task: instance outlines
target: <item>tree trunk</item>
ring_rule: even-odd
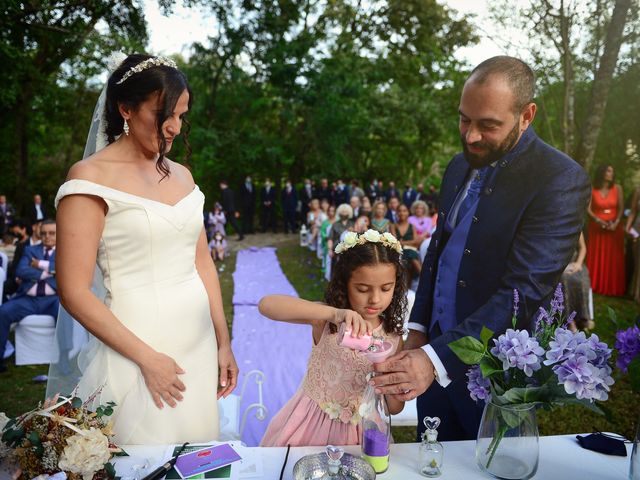
[[[562,55],[562,59],[564,83],[563,118],[562,124],[564,143],[564,152],[569,155],[573,154],[575,139],[575,96],[572,49],[570,44],[571,18],[565,11],[563,2],[561,3],[560,20]]]
[[[623,32],[627,16],[632,0],[617,0],[612,15],[607,31],[604,48],[599,67],[594,78],[586,119],[583,129],[581,139],[576,158],[578,162],[584,166],[588,172],[593,161],[599,135],[603,120],[612,79],[617,62],[618,56],[623,38]]]

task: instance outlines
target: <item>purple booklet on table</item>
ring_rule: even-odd
[[[241,459],[240,455],[228,444],[223,444],[215,446],[209,447],[182,455],[176,460],[175,468],[182,478],[186,478],[205,473],[228,465]]]

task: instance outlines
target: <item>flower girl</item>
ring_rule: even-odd
[[[297,392],[273,418],[260,446],[351,445],[360,443],[360,403],[367,384],[367,374],[373,370],[371,362],[360,352],[339,345],[338,329],[340,325],[354,337],[361,337],[366,334],[391,342],[395,350],[401,349],[404,316],[406,309],[406,277],[401,258],[402,249],[397,239],[388,233],[381,234],[372,229],[360,235],[354,232],[347,233],[343,241],[336,246],[336,263],[332,278],[325,293],[325,303],[317,303],[282,295],[269,295],[260,300],[259,310],[263,315],[274,320],[312,325],[313,345],[305,377]],[[395,414],[402,410],[404,403],[394,398],[387,397],[390,413]]]

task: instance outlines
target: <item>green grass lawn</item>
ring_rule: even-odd
[[[547,435],[589,432],[596,430],[617,432],[629,438],[633,435],[636,422],[640,413],[640,395],[631,392],[629,382],[624,378],[617,376],[609,400],[604,405],[608,412],[607,416],[599,416],[579,406],[570,406],[551,412],[539,412],[538,418],[541,435]],[[321,265],[314,252],[298,247],[296,236],[283,243],[279,244],[277,254],[284,272],[301,297],[310,300],[322,300],[326,283],[322,280]],[[9,371],[0,375],[0,412],[5,412],[12,417],[33,407],[44,397],[45,385],[41,383],[34,383],[31,378],[41,374],[46,374],[48,369],[46,365],[15,367],[13,357],[8,361]],[[623,298],[602,297],[596,295],[594,299],[596,323],[595,331],[609,346],[613,346],[615,330],[633,325],[634,319],[640,314],[640,307],[630,300]],[[222,291],[225,315],[230,328],[233,316],[232,298],[233,294],[233,282],[232,275],[235,268],[236,253],[232,253],[224,262],[224,269],[219,275]],[[393,428],[396,442],[415,442],[415,430],[411,428]],[[618,316],[617,325],[608,319],[607,306],[613,308]]]

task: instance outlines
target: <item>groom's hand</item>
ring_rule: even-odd
[[[402,401],[408,401],[413,399],[425,392],[433,382],[435,378],[434,366],[426,353],[421,348],[411,350],[405,350],[392,356],[384,362],[374,365],[374,370],[378,374],[369,381],[377,388],[375,392],[393,396]]]

